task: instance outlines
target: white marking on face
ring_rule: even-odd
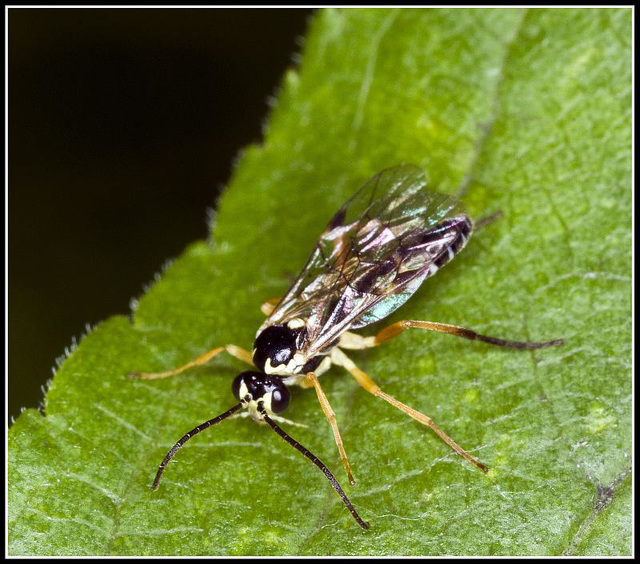
[[[258,403],[262,402],[268,416],[272,417],[273,413],[271,408],[272,402],[272,392],[270,392],[257,399],[252,399],[247,405],[247,409],[250,416],[256,421],[260,423],[264,423],[264,419],[262,414],[258,410]]]
[[[245,382],[244,383],[244,379],[242,379],[239,391],[239,396],[241,400],[245,398],[245,397],[248,393],[248,389]]]
[[[268,392],[260,397],[254,397],[250,396],[251,398],[246,404],[248,414],[255,420],[264,424],[264,420],[262,415],[258,409],[258,404],[262,402],[266,411],[269,416],[273,416],[272,406],[273,392]],[[246,396],[250,394],[247,386],[245,382],[241,381],[239,392],[240,399],[243,401]]]
[[[272,414],[272,409],[271,409],[273,393],[271,392],[266,393],[268,394],[263,395],[261,399],[268,414]]]
[[[454,257],[454,253],[451,247],[449,247],[448,250],[449,260],[452,260]]]

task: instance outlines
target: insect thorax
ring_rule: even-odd
[[[254,344],[253,355],[253,361],[257,368],[266,374],[285,377],[300,374],[305,374],[314,370],[322,360],[321,356],[309,359],[304,352],[307,341],[307,332],[306,325],[303,320],[295,319],[285,324],[270,325],[259,332]]]

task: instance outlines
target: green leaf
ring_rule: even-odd
[[[58,371],[46,396],[46,417],[34,410],[24,412],[9,431],[9,550],[12,555],[259,554],[479,554],[630,554],[631,358],[631,13],[629,9],[497,10],[332,9],[319,11],[311,24],[300,70],[287,72],[263,144],[246,150],[222,199],[211,241],[192,244],[166,271],[140,301],[132,319],[114,316],[83,338]],[[234,402],[229,386],[242,363],[225,355],[187,374],[159,381],[130,381],[128,371],[166,371],[220,344],[234,343],[249,349],[262,318],[259,304],[283,293],[332,213],[369,175],[402,161],[422,165],[439,190],[451,193],[466,187],[464,201],[474,218],[501,210],[505,217],[476,233],[463,253],[388,320],[424,319],[462,325],[509,340],[566,338],[565,346],[533,351],[515,351],[416,330],[371,351],[353,353],[354,360],[389,393],[429,415],[455,439],[492,468],[486,476],[466,463],[427,429],[363,390],[337,367],[321,379],[337,416],[358,484],[346,492],[372,529],[362,532],[318,470],[267,428],[245,419],[230,420],[192,439],[169,465],[159,491],[149,489],[159,461],[178,438],[194,426],[228,409]],[[295,388],[287,416],[310,427],[290,432],[327,463],[346,486],[331,431],[312,391]]]

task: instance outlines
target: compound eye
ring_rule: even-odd
[[[235,398],[239,400],[241,399],[240,394],[240,389],[243,382],[243,374],[240,374],[234,378],[232,385],[232,392]]]
[[[245,371],[236,376],[232,384],[232,392],[235,398],[242,401],[246,395],[250,395],[254,400],[263,376],[261,373],[249,371]]]
[[[289,390],[283,385],[278,387],[272,391],[271,410],[275,413],[280,413],[285,410],[288,406],[290,402],[290,395]]]
[[[238,374],[233,380],[233,384],[231,384],[231,391],[233,392],[233,396],[238,400],[240,399],[240,386],[242,383],[242,374]]]

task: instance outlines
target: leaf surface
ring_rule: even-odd
[[[194,243],[162,275],[139,302],[132,319],[112,317],[86,336],[59,369],[45,398],[45,415],[27,409],[9,430],[9,553],[15,555],[254,555],[630,554],[631,376],[631,13],[628,9],[500,10],[326,9],[313,18],[299,71],[287,72],[262,145],[247,148],[220,203],[211,241]],[[346,491],[372,529],[362,532],[319,472],[267,428],[245,419],[232,419],[191,440],[168,467],[159,491],[149,489],[159,461],[182,434],[233,405],[230,383],[243,366],[232,357],[217,357],[211,364],[173,378],[149,382],[127,380],[129,371],[162,371],[186,362],[214,346],[233,343],[249,349],[262,318],[258,305],[284,292],[332,213],[373,173],[403,161],[423,166],[440,192],[464,191],[463,201],[475,219],[501,209],[505,217],[478,231],[460,255],[388,320],[422,319],[462,325],[490,335],[516,340],[566,339],[565,346],[533,351],[515,351],[414,330],[378,348],[351,356],[388,393],[424,412],[492,470],[485,476],[462,460],[430,431],[360,388],[336,367],[321,380],[336,414],[358,485]],[[310,426],[290,433],[325,461],[346,486],[333,438],[313,392],[295,388],[287,417]]]

